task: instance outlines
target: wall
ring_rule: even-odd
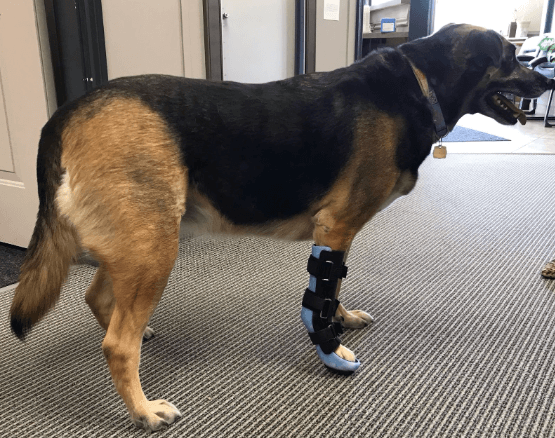
[[[540,30],[543,5],[543,0],[468,0],[464,1],[456,0],[436,0],[436,9],[435,16],[434,31],[438,30],[444,25],[450,23],[467,23],[476,25],[499,31],[506,34],[509,23],[513,20],[515,8],[517,10],[517,18],[520,20],[532,21],[529,31],[539,32]]]
[[[542,24],[542,12],[544,0],[527,0],[518,2],[515,6],[516,12],[514,9],[511,18],[515,21],[530,21],[529,32],[539,32]]]

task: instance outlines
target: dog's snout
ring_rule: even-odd
[[[555,79],[549,79],[548,82],[548,88],[551,90],[555,89]]]

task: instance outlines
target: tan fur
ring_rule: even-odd
[[[62,136],[63,146],[62,165],[66,170],[62,186],[58,192],[57,203],[59,210],[77,229],[84,247],[91,251],[102,264],[85,297],[101,326],[107,330],[103,348],[115,385],[128,408],[134,421],[138,423],[145,421],[153,427],[167,420],[153,413],[151,403],[147,401],[142,391],[138,374],[141,340],[148,321],[162,294],[177,253],[180,220],[185,208],[187,170],[182,166],[178,146],[162,119],[137,100],[119,99],[97,103],[103,107],[91,115],[90,107],[86,112],[77,112],[68,123]]]
[[[70,222],[61,218],[53,218],[45,219],[39,217],[26,257],[22,266],[18,285],[15,292],[10,311],[11,315],[17,314],[30,325],[36,324],[57,301],[60,294],[60,290],[68,272],[70,264],[73,258],[79,251],[79,238]],[[39,229],[43,233],[39,239]]]
[[[356,125],[354,146],[355,151],[351,159],[342,171],[338,179],[330,191],[316,206],[314,240],[317,245],[325,245],[335,250],[347,251],[355,235],[362,227],[380,208],[392,192],[400,175],[396,162],[396,154],[399,135],[403,130],[402,120],[396,120],[385,114],[372,110],[361,115]]]

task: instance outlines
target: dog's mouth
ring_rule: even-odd
[[[486,99],[490,107],[494,110],[496,114],[509,123],[515,125],[517,121],[524,125],[526,124],[526,115],[523,111],[519,109],[508,99],[504,95],[499,92],[495,92]]]

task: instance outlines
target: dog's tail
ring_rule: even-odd
[[[33,325],[37,323],[58,300],[62,284],[66,278],[71,260],[79,250],[79,246],[77,232],[71,223],[57,212],[56,203],[56,193],[61,184],[63,170],[61,166],[61,136],[54,121],[50,121],[43,129],[39,146],[37,161],[37,179],[39,191],[39,208],[37,220],[27,252],[22,266],[18,285],[15,291],[10,311],[12,332],[22,341]]]

